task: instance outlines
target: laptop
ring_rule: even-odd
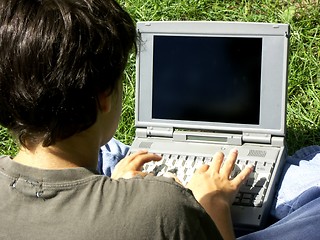
[[[263,227],[267,220],[282,166],[285,160],[286,150],[285,146],[288,50],[289,40],[289,26],[285,24],[238,22],[182,21],[154,22],[137,22],[137,29],[139,36],[138,51],[136,63],[135,138],[130,148],[129,154],[142,149],[162,155],[162,162],[145,164],[144,171],[152,172],[160,176],[161,172],[170,171],[176,173],[183,184],[187,183],[194,170],[188,170],[210,162],[217,151],[221,151],[227,155],[231,149],[238,148],[239,155],[233,172],[234,176],[248,163],[255,165],[255,171],[241,188],[231,209],[233,222],[236,229],[255,229]]]

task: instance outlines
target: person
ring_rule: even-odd
[[[0,124],[8,129],[20,145],[17,155],[12,157],[4,156],[0,157],[0,239],[139,239],[234,239],[230,213],[230,206],[238,189],[252,171],[250,166],[246,168],[234,179],[229,179],[238,151],[233,149],[222,166],[224,157],[222,153],[215,153],[213,164],[200,166],[186,188],[171,178],[153,176],[141,172],[141,168],[145,162],[161,160],[160,156],[142,150],[125,158],[117,164],[111,177],[100,175],[96,170],[98,154],[101,146],[105,145],[113,136],[117,127],[121,111],[122,87],[122,75],[129,55],[134,48],[137,37],[134,24],[127,12],[114,0],[2,0],[0,7]]]

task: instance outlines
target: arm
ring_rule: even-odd
[[[187,187],[192,190],[195,197],[207,212],[215,223],[224,239],[235,239],[232,223],[230,208],[241,185],[247,178],[252,171],[252,167],[247,167],[243,170],[233,179],[229,178],[235,163],[238,154],[237,150],[232,150],[223,165],[224,154],[220,153],[216,153],[213,161],[210,166],[208,165],[204,165],[198,169],[188,184]]]

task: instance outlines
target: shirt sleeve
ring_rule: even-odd
[[[149,212],[153,212],[149,216],[145,215],[141,221],[145,221],[149,229],[147,232],[152,232],[154,239],[222,239],[221,235],[218,230],[214,222],[194,197],[191,191],[185,188],[170,178],[149,176],[139,180],[140,182],[136,184],[139,189],[134,191],[140,191],[145,193],[143,199],[139,195],[133,200],[143,208],[138,211]],[[138,213],[132,213],[137,217]]]

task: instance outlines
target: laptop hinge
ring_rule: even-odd
[[[217,133],[209,132],[197,132],[191,131],[193,132],[187,131],[181,131],[178,130],[174,131],[173,136],[174,140],[182,141],[199,142],[215,143],[220,144],[238,145],[242,145],[242,135],[240,134]]]
[[[273,146],[284,147],[285,145],[285,138],[281,136],[273,136],[271,139],[271,145]]]
[[[267,134],[253,133],[243,133],[243,137],[242,138],[243,142],[256,143],[271,144],[271,134]]]
[[[173,136],[173,128],[168,127],[164,128],[158,127],[148,127],[146,128],[136,128],[136,136],[139,137],[163,137],[172,138]]]

